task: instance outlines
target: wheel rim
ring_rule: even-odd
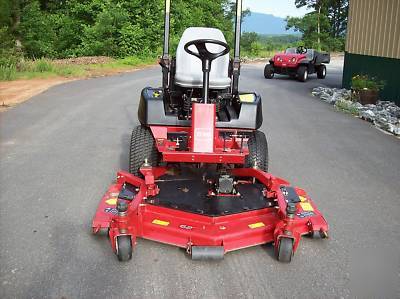
[[[308,76],[308,72],[309,71],[305,70],[304,75],[304,80],[307,80]]]
[[[323,77],[327,76],[326,75],[326,69],[327,68],[323,67]]]

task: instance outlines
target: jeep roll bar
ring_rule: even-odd
[[[165,0],[164,30],[164,37],[163,54],[160,60],[160,64],[162,67],[162,75],[163,73],[162,82],[164,91],[169,91],[171,82],[170,81],[171,61],[171,57],[169,52],[170,38],[170,18],[171,0]],[[234,96],[238,94],[238,87],[240,71],[240,47],[241,29],[242,7],[242,0],[236,0],[235,32],[234,49],[234,56],[232,64],[232,75],[231,92]]]

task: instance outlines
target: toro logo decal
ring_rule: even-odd
[[[180,229],[191,230],[194,228],[192,226],[183,224],[178,227],[182,228]]]

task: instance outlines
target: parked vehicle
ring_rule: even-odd
[[[313,49],[308,49],[304,47],[300,47],[296,48],[287,48],[284,53],[279,53],[274,56],[265,67],[264,72],[265,79],[272,79],[275,73],[278,74],[288,75],[293,78],[297,78],[300,82],[306,82],[310,74],[317,73],[318,79],[325,79],[327,71],[325,64],[330,64],[330,54],[319,52]]]

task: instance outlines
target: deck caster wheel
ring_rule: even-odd
[[[314,239],[325,239],[329,237],[327,231],[314,231],[310,233],[309,236]]]
[[[116,248],[117,252],[116,253],[119,261],[127,261],[131,259],[132,257],[132,244],[131,237],[129,236],[124,236],[126,235],[122,236],[118,236],[117,239],[116,244]]]
[[[289,263],[290,263],[293,255],[293,240],[294,239],[282,237],[284,238],[280,238],[278,247],[277,258],[280,262]]]

